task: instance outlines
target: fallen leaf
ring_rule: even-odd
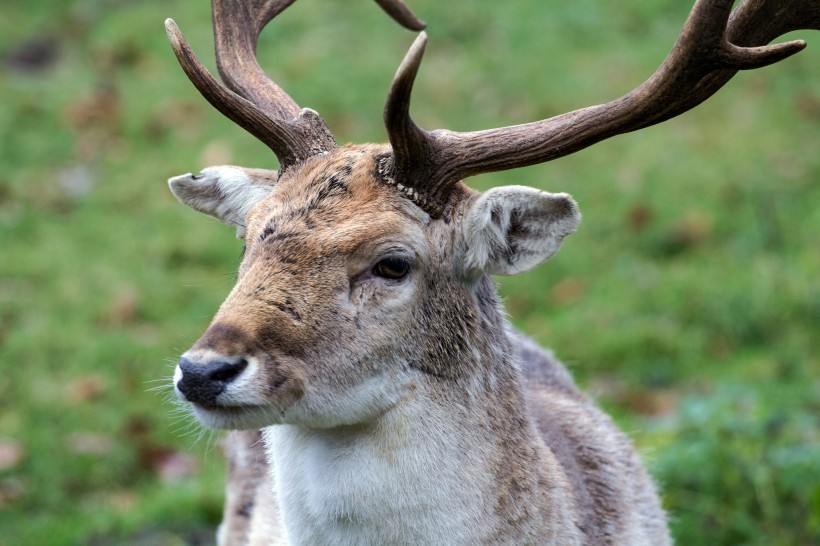
[[[614,375],[599,375],[592,378],[587,382],[586,390],[596,398],[604,398],[613,400],[620,399],[629,387],[628,383],[623,379]]]
[[[172,452],[156,460],[154,469],[162,482],[169,484],[177,483],[197,473],[198,467],[196,459],[192,456],[186,453]]]
[[[16,441],[8,439],[0,439],[0,471],[12,469],[16,467],[22,462],[24,455],[24,451],[20,443]]]
[[[101,376],[94,374],[90,374],[77,378],[69,383],[66,390],[69,403],[75,404],[82,403],[101,398],[105,393],[105,381]]]
[[[12,69],[22,72],[34,73],[43,71],[54,65],[59,55],[59,44],[53,37],[48,36],[44,37],[37,37],[26,41],[13,48],[6,56],[6,64]]]
[[[820,117],[820,99],[809,93],[805,92],[798,95],[795,100],[796,108],[807,118],[818,120]]]
[[[158,139],[173,131],[174,138],[181,138],[192,139],[201,134],[201,130],[203,117],[201,105],[197,102],[185,101],[174,101],[163,104],[157,105],[155,110],[145,118],[144,129],[147,138]]]
[[[680,401],[680,397],[679,393],[671,389],[646,389],[634,388],[627,391],[621,402],[632,411],[639,414],[653,417],[667,415],[674,413],[677,409]]]
[[[225,141],[218,140],[207,143],[200,155],[200,164],[205,165],[222,165],[232,163],[233,153],[230,147]]]
[[[563,280],[553,286],[550,290],[550,296],[553,302],[558,305],[569,305],[575,302],[581,298],[585,291],[585,286],[579,279],[571,277]]]
[[[22,479],[18,477],[12,477],[1,481],[0,482],[0,508],[12,503],[20,498],[25,494],[27,489],[26,482]]]
[[[587,390],[597,398],[609,400],[628,409],[637,414],[655,417],[671,414],[677,411],[681,396],[679,392],[669,388],[647,388],[631,384],[627,381],[613,375],[604,375],[593,378],[588,384]]]
[[[121,101],[118,89],[111,84],[103,84],[93,94],[70,105],[66,113],[67,120],[71,126],[77,129],[86,129],[100,127],[111,127],[119,124],[121,113]]]
[[[628,211],[626,217],[626,224],[628,228],[634,231],[642,231],[651,223],[654,218],[654,214],[651,208],[645,205],[637,204]]]
[[[118,491],[113,491],[106,495],[107,504],[116,510],[121,513],[130,511],[136,506],[138,499],[137,493],[131,490],[116,490]]]
[[[714,220],[711,214],[701,210],[690,210],[676,223],[668,237],[682,246],[692,246],[701,242],[707,238],[713,231]]]
[[[91,432],[74,432],[69,435],[67,441],[67,447],[71,452],[76,454],[95,455],[103,456],[108,454],[115,448],[115,441],[110,437],[102,434]]]
[[[120,290],[113,298],[106,313],[107,317],[107,322],[114,325],[121,326],[132,322],[136,315],[139,301],[139,293],[135,288],[131,287]]]

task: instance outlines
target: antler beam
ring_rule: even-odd
[[[323,119],[313,110],[303,109],[281,88],[264,73],[256,58],[256,46],[260,33],[269,22],[296,0],[213,0],[212,6],[217,66],[225,85],[216,80],[197,58],[173,20],[166,20],[166,30],[177,59],[190,80],[205,98],[224,115],[245,129],[271,149],[279,160],[282,172],[312,156],[328,152],[336,148],[336,142]],[[412,30],[423,28],[424,23],[417,18],[401,0],[377,0],[378,4],[399,23]]]
[[[578,110],[536,122],[476,132],[459,133],[446,130],[426,131],[418,127],[409,115],[411,89],[424,51],[426,35],[420,35],[407,54],[393,81],[385,109],[385,122],[393,150],[392,164],[386,170],[385,180],[405,189],[405,193],[420,195],[419,204],[435,216],[439,214],[455,183],[464,178],[478,174],[527,166],[552,160],[573,153],[612,136],[651,126],[686,112],[711,96],[740,70],[762,67],[779,61],[803,49],[806,43],[801,40],[766,46],[771,40],[789,31],[800,29],[820,29],[820,4],[814,0],[747,0],[732,13],[732,0],[697,0],[675,45],[665,61],[649,79],[631,92],[611,102]]]

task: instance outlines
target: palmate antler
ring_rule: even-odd
[[[820,0],[746,0],[732,13],[733,0],[697,0],[673,49],[655,73],[647,81],[618,99],[536,122],[476,132],[426,131],[417,126],[409,115],[410,96],[427,40],[424,32],[416,39],[398,70],[392,84],[385,109],[384,118],[393,152],[380,166],[382,177],[435,217],[440,215],[456,182],[477,174],[534,165],[568,155],[609,137],[651,126],[686,112],[710,97],[740,70],[763,67],[788,57],[806,47],[802,40],[767,46],[773,39],[796,29],[820,29]],[[312,156],[328,152],[337,146],[323,119],[312,109],[300,109],[294,100],[264,74],[255,57],[256,40],[266,24],[296,0],[213,0],[213,15],[218,69],[227,87],[219,83],[197,59],[172,20],[166,20],[166,28],[177,58],[194,85],[218,110],[271,148],[284,171]],[[410,30],[421,30],[425,26],[401,0],[375,0],[394,19]]]

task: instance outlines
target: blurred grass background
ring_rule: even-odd
[[[172,15],[208,67],[213,67],[209,8],[206,2],[102,0],[5,0],[0,18],[0,519],[0,545],[209,544],[221,515],[223,470],[215,435],[203,434],[151,387],[167,382],[177,356],[197,338],[230,288],[241,247],[232,231],[175,203],[164,179],[214,163],[272,167],[275,160],[267,150],[208,106],[179,69],[164,36],[163,19]],[[810,48],[777,66],[739,75],[704,106],[666,124],[608,141],[551,164],[470,180],[475,187],[520,183],[574,194],[586,218],[555,260],[531,273],[498,282],[513,322],[561,356],[579,380],[635,439],[660,484],[678,544],[820,545],[820,57],[820,33],[805,31]],[[643,81],[665,57],[691,5],[684,0],[468,1],[411,0],[414,10],[429,23],[430,42],[414,95],[413,116],[425,127],[470,130],[530,121],[617,97]],[[273,23],[260,39],[259,60],[299,103],[322,112],[340,142],[385,141],[380,114],[390,79],[412,39],[370,1],[301,0]]]

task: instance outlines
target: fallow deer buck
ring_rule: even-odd
[[[255,58],[256,41],[263,27],[294,0],[213,0],[213,21],[221,85],[197,60],[172,19],[165,23],[176,56],[191,81],[213,106],[271,148],[280,162],[279,172],[220,165],[170,179],[171,189],[180,201],[235,227],[247,244],[236,284],[203,336],[181,358],[174,377],[177,396],[190,403],[199,422],[209,427],[246,430],[230,434],[227,447],[231,464],[225,519],[219,533],[220,544],[366,545],[507,544],[663,545],[671,542],[658,496],[629,439],[578,389],[560,362],[508,326],[490,276],[517,274],[550,258],[581,218],[571,196],[515,186],[479,193],[460,182],[469,176],[550,161],[615,135],[640,129],[679,115],[708,99],[738,71],[770,65],[803,49],[805,42],[767,43],[790,30],[820,28],[820,3],[816,0],[747,0],[733,12],[730,0],[698,0],[669,56],[647,81],[619,99],[533,123],[469,133],[423,130],[409,117],[410,93],[428,39],[421,33],[395,74],[384,113],[390,144],[338,146],[319,114],[300,107],[261,70]],[[396,21],[415,31],[424,26],[400,0],[376,0]]]

